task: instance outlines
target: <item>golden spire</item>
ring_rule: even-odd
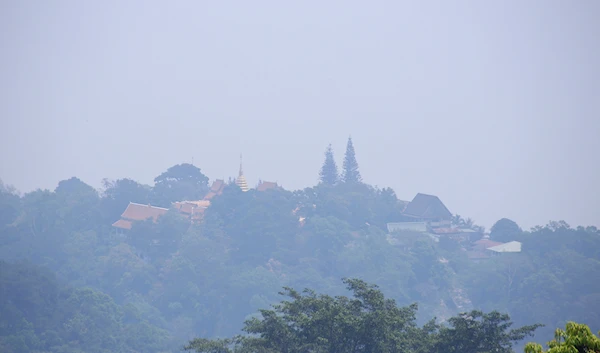
[[[240,164],[239,175],[237,179],[236,180],[236,185],[244,192],[248,191],[249,189],[247,182],[244,175],[243,176],[242,161],[242,156],[240,153]]]

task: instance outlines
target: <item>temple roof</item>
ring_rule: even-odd
[[[113,223],[112,226],[118,228],[129,230],[132,228],[132,222],[127,220],[119,219],[119,220]]]
[[[216,179],[213,183],[209,191],[205,197],[204,196],[204,200],[209,200],[216,196],[221,195],[226,185],[225,181],[221,179]]]
[[[271,189],[275,189],[279,188],[278,184],[275,182],[262,181],[257,187],[256,190],[259,191],[265,191]]]
[[[167,208],[158,207],[130,202],[128,206],[121,216],[122,219],[134,221],[141,221],[152,218],[156,222],[158,218],[168,212]]]
[[[113,227],[129,230],[131,229],[134,221],[143,221],[148,219],[152,219],[155,223],[159,217],[167,213],[168,209],[164,208],[130,202],[125,211],[122,213],[121,218],[112,224]]]
[[[415,218],[430,219],[451,219],[452,215],[450,211],[446,207],[437,196],[418,193],[415,197],[406,207],[403,213],[407,216]]]

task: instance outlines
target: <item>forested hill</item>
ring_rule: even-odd
[[[157,177],[153,186],[142,185],[128,178],[105,182],[100,192],[74,177],[60,182],[54,191],[40,190],[18,195],[3,185],[0,191],[0,293],[0,352],[176,352],[194,337],[214,338],[239,334],[244,322],[280,299],[281,287],[308,288],[331,295],[346,295],[346,287],[340,278],[359,278],[378,285],[384,294],[402,306],[418,302],[417,321],[421,325],[436,316],[442,322],[462,311],[477,309],[487,312],[495,310],[509,314],[516,325],[546,324],[536,331],[541,342],[551,339],[554,329],[571,320],[588,324],[596,332],[600,327],[600,232],[594,227],[572,227],[560,221],[526,231],[510,220],[502,219],[490,230],[489,238],[471,220],[452,215],[446,228],[436,228],[422,216],[417,221],[391,189],[379,189],[362,183],[350,140],[341,174],[328,148],[318,185],[294,192],[266,182],[257,188],[248,187],[242,177],[215,186],[198,168],[188,164],[176,165]],[[491,244],[520,244],[520,251],[496,253],[476,248],[482,241]],[[159,215],[138,222],[123,212],[142,206]],[[447,235],[441,229],[460,229],[460,234]],[[390,224],[400,227],[390,233]]]

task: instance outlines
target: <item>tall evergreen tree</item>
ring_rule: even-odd
[[[351,137],[349,137],[345,154],[343,165],[343,171],[342,180],[347,183],[357,183],[362,181],[360,173],[358,169],[358,164],[356,160],[355,153]]]
[[[327,185],[335,185],[338,181],[338,169],[334,157],[331,144],[329,144],[325,153],[325,160],[321,169],[320,174],[320,182]]]

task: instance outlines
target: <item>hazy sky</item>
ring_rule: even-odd
[[[418,192],[437,194],[451,210],[488,227],[499,218],[509,217],[525,228],[561,218],[573,225],[600,225],[600,0],[486,1],[233,1],[11,1],[0,3],[0,178],[24,192],[40,187],[54,189],[58,181],[75,176],[98,188],[102,178],[130,177],[146,184],[171,165],[193,160],[211,179],[236,176],[241,151],[244,155],[244,170],[251,186],[260,179],[277,181],[289,190],[315,185],[327,143],[332,143],[340,166],[348,135],[353,138],[362,176],[369,184],[392,187],[401,199],[409,200]]]

